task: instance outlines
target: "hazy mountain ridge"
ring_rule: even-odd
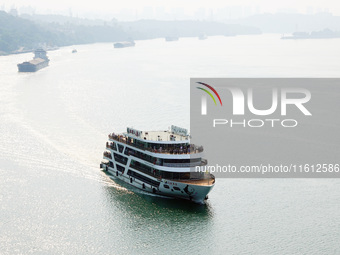
[[[279,13],[275,14],[264,14],[254,15],[246,18],[220,21],[176,20],[172,21],[158,20],[142,20],[127,22],[119,22],[114,18],[110,20],[89,19],[58,15],[32,15],[24,14],[19,17],[11,15],[3,11],[0,11],[0,54],[16,53],[27,50],[31,50],[41,45],[54,46],[64,46],[76,44],[82,44],[98,42],[112,42],[122,40],[133,39],[137,40],[158,38],[167,36],[186,37],[194,37],[203,34],[210,36],[219,35],[224,35],[228,36],[246,34],[260,34],[262,30],[265,33],[285,33],[322,31],[325,29],[329,29],[333,31],[340,31],[340,16],[334,16],[329,13],[320,13],[311,15]]]
[[[14,17],[0,10],[0,52],[10,52],[18,49],[19,47],[32,48],[36,43],[44,41],[46,37],[51,37],[52,35],[47,31],[33,22],[29,21],[16,17]]]
[[[19,17],[41,23],[57,23],[61,25],[70,24],[80,25],[91,26],[100,26],[109,25],[114,26],[118,24],[117,20],[113,18],[111,21],[96,19],[80,18],[76,17],[51,14],[44,14],[46,15],[38,14],[31,15],[27,14],[23,14]]]
[[[68,22],[61,24],[57,22],[39,22],[12,16],[0,10],[0,53],[4,54],[13,53],[30,50],[42,46],[40,45],[53,46],[65,46],[75,44],[81,44],[99,42],[110,42],[116,40],[121,40],[130,36],[118,26],[98,25],[91,26],[79,25],[74,23]]]
[[[62,46],[100,42],[111,42],[130,39],[129,38],[137,40],[158,38],[167,36],[190,37],[195,37],[201,34],[212,35],[224,35],[228,36],[242,34],[258,34],[262,32],[257,28],[241,25],[231,24],[209,21],[191,21],[193,20],[175,21],[141,20],[130,22],[117,22],[114,18],[110,21],[82,19],[57,15],[24,15],[20,17],[13,16],[4,12],[0,12],[0,51],[2,54],[15,53],[36,48],[41,45],[54,46]]]
[[[260,34],[261,30],[255,27],[243,25],[233,24],[225,24],[221,22],[207,21],[182,20],[178,21],[170,21],[148,20],[138,20],[140,21],[124,22],[120,23],[125,29],[139,36],[138,40],[139,39],[149,39],[153,38],[170,36],[185,37],[196,37],[202,34],[206,34],[207,36],[211,36],[222,35],[229,36],[247,34]]]

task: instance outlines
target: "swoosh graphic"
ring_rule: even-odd
[[[205,86],[211,89],[215,94],[218,98],[220,102],[220,103],[222,107],[222,102],[220,97],[216,90],[211,86],[205,83],[199,82],[197,82],[197,83]]]
[[[217,106],[216,101],[211,93],[205,89],[198,87],[197,88],[202,90],[209,94],[213,100],[215,104],[215,106],[216,104]]]

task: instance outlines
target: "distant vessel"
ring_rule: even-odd
[[[169,36],[165,37],[165,40],[168,41],[178,41],[179,39],[179,37],[175,36]]]
[[[205,34],[200,34],[198,38],[199,40],[203,40],[207,39],[207,35]]]
[[[43,68],[48,66],[49,62],[49,59],[46,54],[47,53],[45,50],[41,49],[38,49],[34,51],[34,53],[35,55],[33,60],[27,62],[23,62],[23,63],[17,65],[18,67],[18,71],[21,72],[35,72]]]
[[[106,150],[103,154],[104,159],[100,165],[103,171],[107,171],[121,180],[147,192],[172,197],[184,199],[200,203],[207,199],[207,195],[215,185],[215,177],[208,172],[194,171],[195,167],[202,167],[207,165],[207,160],[202,158],[203,147],[190,144],[189,137],[186,129],[180,128],[175,126],[171,126],[171,130],[163,131],[141,131],[127,127],[127,132],[122,134],[108,134],[109,142],[106,143]]]
[[[283,35],[281,38],[282,39],[323,39],[340,38],[340,32],[333,31],[329,29],[325,29],[321,31],[314,31],[310,33],[304,32],[294,32],[292,35],[288,36]]]
[[[45,46],[44,49],[45,47],[46,51],[54,51],[59,49],[59,47],[57,46]]]
[[[77,53],[77,51],[78,50],[74,49],[73,48],[72,53]]]
[[[120,42],[114,43],[114,48],[120,48],[131,47],[135,46],[135,42],[133,41],[122,41],[124,42]]]

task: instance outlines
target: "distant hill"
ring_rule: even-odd
[[[43,14],[45,15],[39,14],[30,15],[28,14],[23,14],[19,17],[41,23],[57,23],[62,25],[69,24],[79,25],[92,26],[111,25],[113,26],[118,24],[118,22],[115,18],[110,21],[102,20],[98,19],[94,19],[80,18],[76,17],[59,15],[53,14]]]
[[[4,54],[13,53],[17,53],[21,51],[29,50],[42,46],[40,45],[55,46],[61,46],[99,42],[108,42],[125,39],[131,36],[117,26],[97,25],[92,25],[90,26],[74,24],[69,22],[62,24],[55,22],[40,22],[33,19],[24,19],[20,17],[15,17],[0,10],[0,53]]]
[[[21,47],[27,48],[31,48],[35,47],[39,43],[46,42],[46,38],[52,37],[51,36],[50,32],[44,29],[33,22],[16,17],[10,15],[3,11],[0,11],[0,51],[5,52],[10,52],[18,49]]]
[[[261,30],[252,26],[239,25],[235,24],[225,24],[220,22],[206,21],[183,20],[175,21],[144,20],[138,20],[140,21],[124,22],[120,23],[124,28],[134,35],[139,37],[139,39],[148,39],[153,38],[170,36],[185,37],[197,37],[202,34],[205,34],[209,36],[222,35],[228,36],[248,34],[260,34]]]
[[[261,33],[261,30],[253,26],[249,25],[227,24],[220,22],[207,21],[185,20],[166,21],[158,20],[142,20],[127,22],[118,22],[115,18],[110,21],[98,20],[99,19],[92,20],[84,18],[68,17],[60,15],[21,15],[25,18],[36,22],[50,24],[58,24],[62,26],[72,26],[101,27],[113,27],[124,30],[127,36],[136,39],[149,39],[169,36],[170,35],[175,35],[181,37],[199,36],[201,34],[205,34],[209,36],[218,35],[229,35],[252,34],[257,34]]]
[[[16,17],[6,13],[0,10],[0,53],[5,54],[22,52],[36,48],[42,45],[51,46],[62,46],[100,42],[111,42],[130,39],[141,40],[170,36],[185,37],[197,37],[201,34],[205,34],[209,36],[216,35],[224,35],[229,36],[243,34],[258,34],[262,32],[258,29],[251,26],[232,24],[226,24],[218,22],[200,21],[184,20],[186,21],[168,21],[144,20],[129,22],[118,22],[113,19],[112,21],[94,20],[76,18],[57,15],[24,15],[20,17]]]

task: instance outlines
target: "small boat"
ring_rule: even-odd
[[[207,35],[205,34],[200,34],[198,38],[199,40],[203,40],[207,39]]]
[[[165,40],[168,41],[178,41],[179,39],[179,37],[175,36],[169,36],[165,37]]]
[[[77,51],[78,50],[74,49],[73,48],[72,53],[77,53]]]
[[[340,38],[340,32],[333,31],[329,29],[323,29],[325,30],[318,31],[314,31],[310,33],[304,32],[295,32],[290,36],[288,36],[282,35],[281,39],[325,39]]]
[[[124,41],[122,42],[118,42],[114,43],[114,48],[120,48],[131,47],[135,46],[135,42],[133,41]]]

